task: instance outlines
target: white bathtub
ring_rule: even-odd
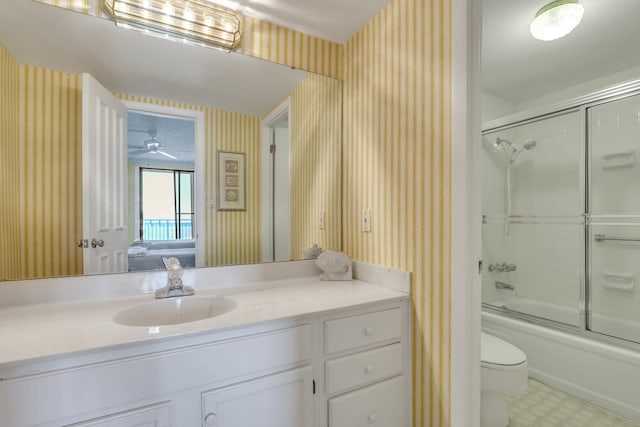
[[[498,313],[482,310],[482,328],[487,332],[513,343],[527,354],[530,376],[568,393],[619,414],[640,423],[640,393],[638,389],[640,382],[640,352],[605,343],[559,330],[504,316]],[[542,317],[561,318],[568,315],[577,316],[576,311],[562,307],[518,298],[502,303],[517,310]],[[615,319],[600,318],[598,322],[605,324],[611,320],[615,326]],[[566,317],[574,321],[565,323],[575,323],[575,317]]]

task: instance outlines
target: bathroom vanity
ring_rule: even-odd
[[[154,303],[151,291],[163,285],[161,273],[103,276],[76,279],[95,282],[96,295],[69,300],[61,295],[34,304],[16,304],[0,307],[0,424],[10,426],[96,426],[105,427],[158,426],[202,426],[347,427],[375,425],[400,427],[410,425],[410,347],[409,274],[358,263],[353,270],[360,280],[341,282],[318,281],[313,261],[267,265],[186,270],[184,282],[195,285],[196,295],[188,298],[214,298],[233,301],[233,309],[198,321],[165,325],[126,326],[113,321],[118,313]],[[36,289],[34,282],[25,283],[25,296]],[[110,278],[138,283],[109,285]],[[75,282],[66,293],[81,285]],[[132,289],[146,292],[137,296]]]

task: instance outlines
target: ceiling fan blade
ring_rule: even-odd
[[[177,160],[177,157],[174,156],[163,151],[159,151],[159,150],[154,152],[161,154],[172,159]]]
[[[141,150],[130,151],[128,154],[128,155],[135,156],[141,155],[147,153],[149,153],[149,151],[145,149],[141,149]]]
[[[131,149],[142,150],[142,149],[146,150],[146,147],[142,145],[128,145],[128,147],[126,148]]]

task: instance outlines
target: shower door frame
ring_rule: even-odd
[[[579,112],[581,155],[579,162],[579,196],[583,203],[582,221],[569,223],[584,226],[582,245],[584,252],[580,277],[580,295],[578,311],[580,325],[576,326],[495,306],[482,302],[482,309],[499,313],[506,316],[577,334],[584,337],[640,351],[640,343],[590,330],[591,318],[590,295],[591,281],[591,247],[590,243],[591,229],[591,206],[590,191],[592,182],[590,162],[591,142],[589,138],[587,110],[592,107],[640,94],[640,78],[614,85],[562,102],[513,114],[502,118],[485,122],[482,127],[482,134],[503,130],[575,112]],[[509,218],[504,217],[505,223],[533,224],[544,223],[531,216],[513,215]],[[482,215],[482,224],[485,224],[485,215]]]

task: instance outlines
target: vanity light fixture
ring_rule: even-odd
[[[546,41],[554,40],[565,36],[571,32],[581,21],[584,11],[583,6],[579,4],[579,0],[557,0],[549,3],[542,7],[536,14],[534,19],[530,25],[530,30],[533,37],[539,40]]]
[[[177,41],[217,48],[227,51],[234,51],[240,46],[241,38],[240,20],[237,15],[229,11],[217,7],[205,0],[102,0],[102,10],[119,26],[139,30],[146,33],[159,36]]]

